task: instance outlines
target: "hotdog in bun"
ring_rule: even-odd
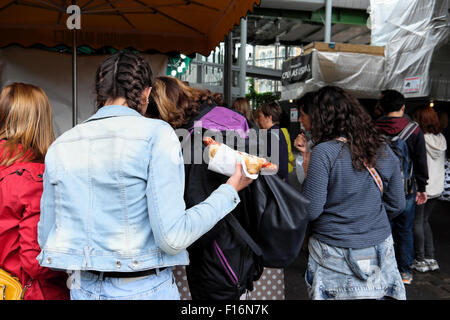
[[[277,165],[272,163],[268,161],[264,158],[258,157],[244,152],[236,151],[239,154],[246,164],[247,172],[251,174],[258,174],[263,168],[265,172],[266,171],[270,171],[277,172]],[[213,158],[222,144],[216,141],[210,137],[204,137],[203,140],[204,144],[209,147],[209,154],[210,158]]]

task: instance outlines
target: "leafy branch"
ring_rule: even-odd
[[[255,79],[253,78],[249,78],[249,92],[250,93],[246,94],[246,100],[251,101],[252,109],[256,110],[261,104],[281,99],[280,98],[280,95],[275,94],[271,92],[259,93],[256,91],[255,86]]]

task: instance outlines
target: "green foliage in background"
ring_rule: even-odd
[[[253,110],[254,110],[258,109],[261,104],[273,101],[276,101],[280,99],[280,95],[276,94],[272,92],[258,93],[255,89],[255,82],[254,78],[250,78],[249,81],[249,92],[250,93],[246,94],[246,98],[251,104]]]

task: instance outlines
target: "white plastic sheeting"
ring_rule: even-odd
[[[403,34],[405,31],[414,33],[418,33],[422,37],[424,30],[428,28],[430,18],[433,12],[434,0],[371,0],[369,9],[371,28],[371,45],[378,46],[384,46],[388,44],[391,39],[399,38],[398,34]]]
[[[399,1],[385,0],[371,0],[370,7],[372,30],[372,45],[385,45],[386,65],[384,87],[402,92],[408,98],[429,96],[431,87],[430,67],[435,51],[448,41],[449,28],[448,19],[449,0],[403,0]]]
[[[314,49],[311,53],[312,55],[312,78],[304,82],[293,83],[283,87],[281,93],[281,100],[286,100],[295,99],[302,96],[307,92],[314,91],[326,85],[333,85],[341,87],[347,90],[360,98],[378,98],[380,92],[380,88],[384,80],[385,60],[383,56],[345,52],[330,52],[318,51]]]
[[[359,98],[378,98],[380,91],[386,89],[393,89],[403,93],[408,98],[431,96],[436,99],[449,100],[447,90],[440,89],[438,84],[448,84],[450,80],[450,70],[440,70],[438,80],[434,79],[436,71],[430,77],[430,68],[435,53],[447,43],[449,31],[448,14],[449,0],[371,0],[369,8],[372,32],[372,45],[385,46],[385,56],[380,56],[357,53],[312,51],[312,78],[303,82],[293,83],[282,87],[281,100],[287,100],[299,98],[307,92],[316,90],[326,85],[334,85],[339,86],[353,93]]]
[[[53,111],[55,136],[58,136],[72,127],[72,59],[71,55],[35,49],[13,46],[0,49],[0,89],[13,82],[22,82],[37,85],[45,91],[49,98]],[[95,111],[95,75],[97,68],[107,56],[103,55],[82,56],[77,57],[78,105],[78,122],[82,122],[91,116]],[[154,76],[165,75],[167,67],[167,56],[160,54],[152,55],[142,54],[151,66]]]

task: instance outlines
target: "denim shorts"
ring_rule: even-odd
[[[362,249],[353,249],[336,247],[323,243],[312,236],[309,241],[309,253],[308,266],[305,277],[309,295],[311,299],[316,300],[374,299],[383,299],[387,297],[400,300],[406,300],[406,293],[396,261],[394,252],[392,236],[388,237],[380,244]]]
[[[76,272],[71,275],[72,281],[70,293],[71,295],[71,300],[180,300],[180,297],[174,276],[173,276],[171,268],[167,268],[157,274],[136,278],[104,278],[100,275],[96,275],[87,271]]]

